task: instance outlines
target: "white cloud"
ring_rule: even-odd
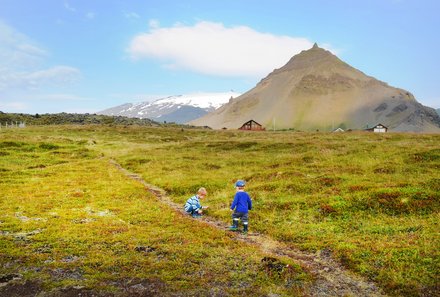
[[[43,85],[52,85],[59,86],[77,81],[80,77],[80,71],[75,68],[67,66],[56,66],[47,69],[28,72],[15,72],[5,69],[0,69],[0,91],[4,91],[10,89],[37,89]]]
[[[6,103],[0,103],[0,110],[11,110],[15,112],[18,112],[26,110],[29,107],[28,104],[27,104],[23,102],[8,102]]]
[[[226,27],[220,23],[202,21],[192,26],[187,26],[180,24],[167,28],[161,28],[150,25],[150,32],[139,34],[133,38],[127,50],[131,57],[135,60],[153,58],[162,60],[165,67],[172,69],[185,69],[209,75],[251,77],[262,77],[274,69],[282,66],[294,55],[305,49],[312,47],[313,42],[305,38],[276,35],[256,31],[249,27],[245,26]]]
[[[76,68],[68,66],[60,65],[49,67],[43,67],[42,65],[49,56],[48,52],[43,49],[28,37],[11,27],[0,21],[0,91],[5,91],[13,89],[37,89],[43,85],[56,85],[56,86],[73,82],[80,78],[80,71]]]
[[[161,26],[160,25],[159,21],[155,19],[151,19],[150,21],[149,19],[149,25],[150,29],[157,29]]]
[[[125,18],[130,19],[139,19],[140,17],[137,13],[133,12],[123,12]]]
[[[89,19],[94,19],[96,17],[96,13],[92,12],[88,12],[87,14],[86,12],[86,18]]]
[[[66,0],[64,3],[64,7],[68,10],[72,12],[76,12],[76,9],[70,5]]]
[[[27,80],[33,84],[49,83],[56,84],[65,84],[74,82],[78,80],[80,76],[80,71],[74,67],[64,66],[55,66],[48,69],[36,71],[35,72],[29,73],[25,76]]]
[[[72,94],[41,94],[34,98],[41,100],[56,101],[94,101],[94,99],[86,97],[84,97]]]
[[[41,93],[37,92],[21,94],[15,94],[11,96],[0,97],[0,111],[5,112],[42,113],[69,112],[76,113],[92,113],[97,109],[90,104],[97,101],[95,98],[79,96],[80,95],[61,93]]]
[[[8,67],[19,68],[25,68],[34,67],[39,64],[47,55],[47,51],[43,49],[28,37],[4,23],[0,21],[0,68]]]

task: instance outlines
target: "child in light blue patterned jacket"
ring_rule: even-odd
[[[200,199],[206,197],[207,193],[206,189],[202,187],[197,191],[197,194],[189,198],[186,202],[184,206],[185,212],[186,212],[196,218],[202,216],[203,210],[203,209],[207,209],[209,207],[203,207],[200,203]]]

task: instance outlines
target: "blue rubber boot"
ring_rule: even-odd
[[[243,228],[244,226],[243,230],[243,234],[247,234],[248,232],[248,223],[247,222],[243,224]]]
[[[233,219],[233,223],[232,226],[229,227],[229,230],[233,231],[237,231],[238,229],[238,219]]]

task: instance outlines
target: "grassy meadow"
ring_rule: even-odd
[[[127,169],[142,176],[147,182],[163,188],[174,201],[181,204],[201,186],[207,187],[208,197],[201,203],[210,206],[207,215],[226,222],[230,221],[229,206],[235,191],[234,182],[238,179],[245,179],[255,207],[250,214],[250,230],[268,235],[292,247],[312,252],[327,251],[346,268],[375,282],[390,296],[431,296],[440,294],[439,281],[440,135],[407,134],[266,132],[216,131],[194,129],[123,126],[47,126],[18,129],[4,129],[0,131],[0,275],[4,278],[15,274],[40,290],[88,290],[102,294],[137,294],[146,290],[158,294],[184,296],[234,296],[240,294],[251,296],[300,296],[313,279],[304,269],[287,259],[280,259],[295,268],[285,275],[270,274],[260,260],[266,255],[254,246],[236,240],[226,230],[219,230],[178,213],[158,201],[138,183],[128,178],[109,162],[111,158]]]

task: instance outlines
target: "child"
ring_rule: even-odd
[[[238,229],[238,225],[240,218],[243,224],[243,233],[248,233],[248,211],[252,209],[252,202],[250,197],[248,193],[244,191],[245,182],[241,180],[238,180],[235,185],[237,190],[230,208],[233,212],[232,217],[234,225],[230,226],[230,230],[235,231]]]
[[[186,202],[184,206],[185,211],[189,214],[193,216],[191,217],[197,218],[202,216],[202,209],[204,208],[205,209],[209,207],[203,207],[200,203],[199,199],[206,197],[207,193],[206,189],[202,187],[198,190],[197,194],[189,198]]]

